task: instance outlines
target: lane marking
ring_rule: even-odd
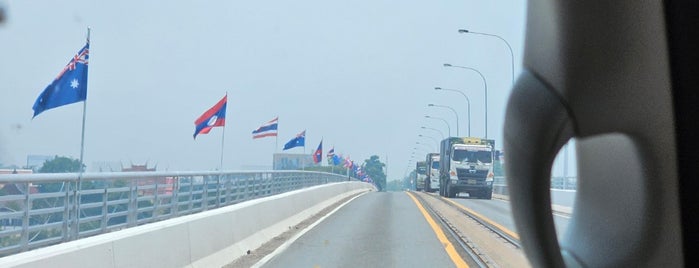
[[[258,268],[263,266],[271,260],[286,250],[289,246],[306,233],[339,210],[343,207],[351,202],[356,199],[371,191],[364,191],[356,196],[341,204],[333,210],[293,236],[286,241],[272,252],[261,259],[251,267]]]
[[[428,223],[435,233],[439,241],[445,246],[445,250],[452,261],[457,267],[462,267],[466,268],[470,267],[466,263],[457,252],[455,248],[447,238],[443,231],[439,226],[420,203],[411,193],[407,192],[405,193],[413,200],[420,211]]]
[[[470,214],[476,217],[494,227],[498,229],[508,235],[517,240],[520,240],[519,235],[515,232],[510,230],[503,226],[484,216],[452,200],[445,198],[443,198],[443,200],[447,201],[460,208],[466,211]]]

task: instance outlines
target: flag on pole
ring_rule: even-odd
[[[341,157],[337,155],[333,155],[332,160],[333,162],[333,166],[334,164],[336,166],[341,164],[342,162],[342,161]]]
[[[313,155],[313,162],[317,164],[321,162],[322,158],[322,139],[319,145]]]
[[[278,117],[275,117],[274,119],[264,124],[257,129],[252,132],[253,138],[254,139],[256,139],[266,137],[276,137],[278,133],[277,131],[278,125]]]
[[[292,139],[284,145],[283,151],[284,150],[290,149],[296,147],[305,146],[305,135],[306,131],[304,129],[304,131],[296,135],[296,137]]]
[[[225,126],[225,118],[227,102],[227,94],[217,103],[213,107],[209,109],[205,112],[194,122],[195,126],[195,132],[193,136],[195,140],[198,134],[208,134],[213,127],[218,127]]]
[[[334,147],[330,149],[327,154],[326,157],[329,165],[332,165],[334,156]]]
[[[69,62],[58,75],[51,84],[46,87],[36,100],[33,106],[34,113],[33,118],[46,110],[86,100],[87,90],[88,67],[89,53],[89,39],[86,44]]]
[[[349,156],[345,159],[345,162],[344,167],[347,168],[351,168],[353,163],[350,159]]]

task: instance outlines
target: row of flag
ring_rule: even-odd
[[[87,93],[87,81],[89,57],[89,31],[87,42],[69,62],[52,82],[40,93],[33,106],[33,118],[47,110],[82,101],[86,101]],[[200,134],[207,134],[215,127],[225,127],[225,120],[227,104],[227,93],[223,98],[194,121],[195,131],[193,135],[194,140]],[[278,116],[252,131],[252,138],[278,137]],[[348,158],[344,158],[334,154],[334,147],[327,154],[328,163],[336,166],[341,165],[352,170],[358,177],[362,175],[361,168]],[[306,129],[286,143],[282,150],[286,150],[297,147],[305,147],[305,141]],[[316,164],[322,162],[323,147],[322,139],[313,154],[313,160]]]

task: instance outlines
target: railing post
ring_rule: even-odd
[[[22,224],[22,229],[20,241],[21,251],[25,251],[28,250],[28,237],[29,219],[31,207],[30,192],[30,181],[23,184],[25,186],[24,209]]]
[[[221,182],[221,178],[223,175],[224,174],[219,174],[221,175],[217,176],[216,190],[216,208],[219,208],[221,205],[220,201],[221,197],[221,186],[220,188]]]
[[[208,210],[208,182],[209,178],[206,176],[205,175],[203,182],[203,186],[202,201],[202,207],[201,211],[205,211]]]
[[[104,183],[104,190],[103,195],[102,210],[101,229],[103,233],[106,232],[108,224],[108,204],[107,206],[108,200],[108,187],[107,183]]]
[[[154,194],[153,203],[152,220],[156,220],[159,215],[158,210],[159,205],[158,194],[158,190],[159,178],[155,178],[154,181]]]
[[[137,185],[135,185],[135,179],[130,179],[130,188],[128,208],[127,219],[127,226],[131,227],[136,225],[137,221],[137,212],[138,208],[137,199]]]
[[[172,194],[171,201],[172,205],[171,210],[171,214],[174,218],[175,217],[179,215],[179,194],[180,186],[179,188],[180,182],[180,178],[178,177],[173,177],[173,181]]]
[[[64,208],[62,226],[62,242],[66,242],[70,240],[70,233],[69,224],[71,221],[70,214],[70,210],[72,206],[71,200],[74,198],[68,194],[72,190],[71,185],[69,181],[62,182],[68,186],[63,190],[65,191],[64,200]]]

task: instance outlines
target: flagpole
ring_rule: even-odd
[[[277,118],[277,135],[275,135],[275,148],[274,152],[277,153],[278,151],[278,138],[279,134],[278,127],[278,115],[276,116]]]
[[[80,159],[79,174],[76,183],[76,187],[74,190],[74,196],[75,220],[75,224],[73,232],[74,236],[74,239],[78,239],[79,235],[80,209],[80,204],[79,191],[81,187],[82,176],[83,172],[84,160],[84,147],[85,133],[86,111],[86,107],[87,97],[83,102],[82,124],[81,129],[81,138]],[[87,43],[90,44],[90,29],[88,26],[87,31]]]
[[[222,133],[221,149],[220,164],[219,169],[222,173],[223,167],[222,168],[223,163],[224,153],[224,149],[225,133],[226,125],[224,122]],[[226,93],[226,100],[227,98],[227,91]]]

